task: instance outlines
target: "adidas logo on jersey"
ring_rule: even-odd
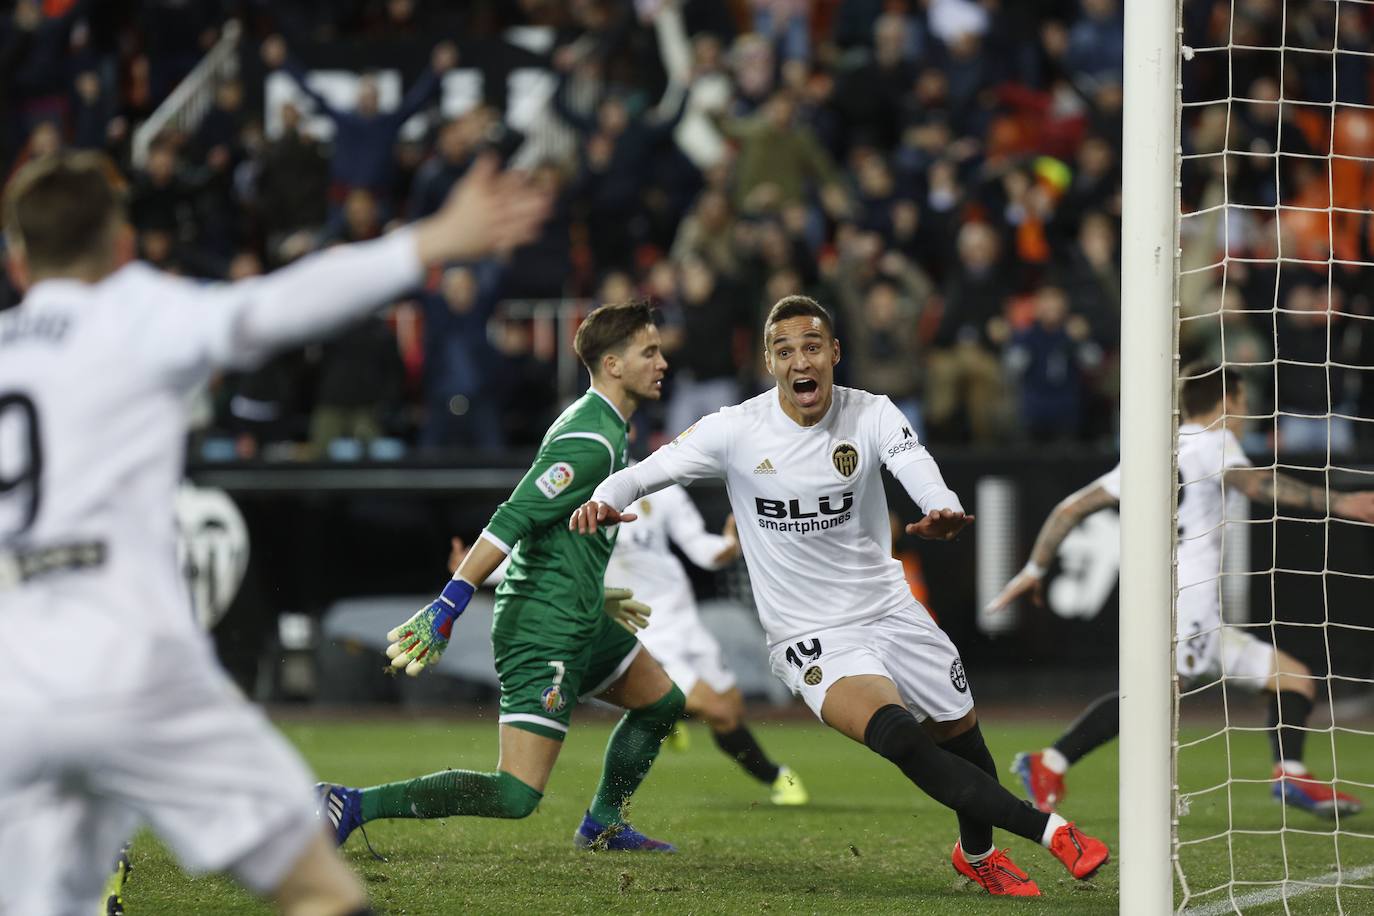
[[[770,459],[765,458],[761,463],[756,466],[753,472],[755,475],[770,474],[778,473],[772,464]]]

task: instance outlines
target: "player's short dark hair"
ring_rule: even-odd
[[[1180,371],[1180,406],[1185,417],[1199,416],[1210,412],[1220,404],[1225,396],[1234,396],[1244,384],[1243,376],[1234,368],[1198,360],[1185,366]]]
[[[611,352],[623,348],[643,327],[655,324],[653,309],[647,301],[636,300],[627,302],[600,306],[587,315],[578,328],[574,341],[574,349],[585,366],[595,375],[598,370],[602,357]]]
[[[92,150],[60,153],[30,162],[19,170],[4,191],[4,229],[12,243],[21,247],[31,269],[44,272],[69,268],[100,254],[112,241],[111,231],[122,210],[119,175],[108,157]]]
[[[765,350],[769,344],[767,337],[769,328],[777,322],[796,317],[814,317],[819,319],[830,337],[834,337],[834,322],[828,310],[811,297],[797,294],[783,297],[772,306],[764,322]]]

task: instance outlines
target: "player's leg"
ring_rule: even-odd
[[[428,819],[461,816],[518,819],[526,817],[536,809],[562,746],[562,739],[529,730],[529,723],[502,723],[499,728],[500,756],[496,771],[449,769],[409,779],[355,790],[335,785],[323,790],[326,804],[334,804],[338,798],[357,792],[357,824],[388,818]],[[338,842],[348,837],[346,831]]]
[[[1063,778],[1069,767],[1092,751],[1117,737],[1119,732],[1119,697],[1116,690],[1095,699],[1053,744],[1039,752],[1017,754],[1012,764],[1012,770],[1021,780],[1029,799],[1042,811],[1053,811],[1067,794]]]
[[[1307,725],[1316,698],[1316,680],[1307,666],[1295,657],[1237,628],[1223,627],[1220,641],[1223,668],[1229,680],[1264,691],[1268,697],[1271,752],[1274,764],[1274,799],[1324,817],[1353,815],[1363,809],[1357,798],[1336,789],[1333,781],[1313,778],[1304,762]]]
[[[324,784],[319,789],[340,844],[354,828],[376,819],[393,818],[427,819],[466,816],[518,819],[529,815],[537,808],[566,736],[587,651],[500,641],[496,647],[496,665],[501,687],[500,710],[500,755],[496,771],[449,769],[409,779],[360,789]]]
[[[772,803],[782,805],[799,805],[808,803],[809,797],[799,777],[789,768],[773,761],[759,744],[753,732],[745,722],[743,697],[734,685],[720,693],[703,679],[698,679],[687,695],[687,712],[704,720],[710,728],[717,747],[756,780],[770,786]]]
[[[989,823],[1048,846],[1048,828],[1063,821],[1026,806],[979,766],[940,747],[904,703],[891,679],[881,675],[859,675],[840,678],[827,691],[820,711],[823,722],[892,762],[926,794],[974,822]]]
[[[267,895],[282,913],[288,916],[370,916],[373,912],[368,903],[367,894],[359,880],[340,858],[326,834],[321,833],[308,843],[284,878]]]
[[[752,732],[744,723],[744,704],[733,673],[724,665],[719,644],[697,616],[690,625],[672,631],[670,639],[661,639],[647,643],[670,677],[686,695],[686,713],[706,722],[718,747],[752,776],[770,787],[770,801],[780,805],[798,805],[808,803],[809,797],[804,786],[795,772],[774,762],[763,750]]]
[[[684,710],[685,697],[659,664],[629,633],[612,623],[601,630],[586,681],[594,685],[587,693],[627,710],[614,729],[606,748],[602,774],[588,811],[573,840],[585,848],[624,851],[676,851],[672,845],[646,837],[624,822],[623,809],[648,773],[664,741]]]
[[[108,867],[122,843],[130,837],[138,821],[132,811],[109,801],[87,797],[73,786],[63,787],[55,780],[47,780],[16,791],[0,791],[0,811],[5,812],[0,824],[0,913],[29,914],[33,916],[64,916],[69,913],[93,915],[106,912],[105,884]]]

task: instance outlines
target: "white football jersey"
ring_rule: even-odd
[[[637,515],[637,520],[619,525],[616,544],[606,570],[605,583],[608,587],[625,587],[633,590],[635,599],[648,605],[652,610],[650,626],[656,635],[692,621],[696,614],[696,603],[688,574],[670,547],[670,542],[677,544],[693,563],[705,569],[715,569],[715,559],[730,544],[725,538],[707,531],[702,517],[686,491],[678,486],[671,486],[637,500],[627,511]]]
[[[351,319],[409,287],[420,275],[412,241],[398,233],[378,242],[309,259],[268,278],[230,285],[203,286],[134,262],[93,285],[66,279],[36,283],[19,306],[0,313],[0,685],[0,701],[53,700],[136,688],[141,672],[157,667],[213,663],[212,650],[193,615],[178,560],[174,502],[183,469],[188,393],[218,368],[248,366],[278,347]],[[57,560],[58,571],[31,576],[34,557]]]
[[[1178,446],[1178,584],[1180,588],[1215,579],[1222,570],[1222,552],[1227,496],[1222,474],[1225,468],[1252,466],[1239,442],[1230,431],[1219,425],[1207,427],[1187,422],[1179,427]],[[1121,469],[1119,465],[1097,481],[1110,495],[1119,500],[1121,489]]]
[[[771,646],[819,630],[876,619],[910,605],[913,599],[900,562],[892,558],[888,506],[880,470],[885,464],[894,474],[915,463],[934,461],[890,398],[836,385],[830,411],[812,427],[800,427],[782,411],[776,388],[706,417],[648,458],[641,467],[684,485],[703,478],[725,479],[761,622]],[[945,490],[949,504],[922,508],[959,508],[956,499]]]

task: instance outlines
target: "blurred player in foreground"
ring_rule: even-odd
[[[912,595],[899,562],[892,558],[887,503],[880,471],[885,465],[926,515],[906,531],[925,538],[951,540],[971,521],[907,421],[887,397],[832,385],[840,348],[829,313],[811,298],[790,295],[776,303],[764,324],[765,358],[778,387],[706,417],[647,459],[610,477],[572,517],[569,527],[596,537],[604,525],[634,520],[624,509],[645,494],[707,478],[725,478],[739,530],[761,621],[768,637],[773,671],[829,726],[887,758],[928,795],[958,812],[960,837],[951,854],[955,869],[995,895],[1038,896],[1038,886],[992,843],[996,825],[1048,847],[1076,878],[1087,878],[1108,859],[1107,847],[1058,816],[1035,811],[998,784],[995,766],[982,735],[958,650]]]
[[[647,774],[665,738],[681,714],[685,697],[620,620],[627,614],[643,615],[624,590],[608,593],[602,585],[616,535],[604,529],[596,538],[575,537],[564,520],[611,473],[627,464],[627,421],[641,402],[659,398],[666,367],[651,309],[642,302],[596,308],[579,326],[573,346],[591,374],[591,389],[564,411],[547,432],[532,466],[465,556],[439,598],[388,634],[391,664],[413,676],[436,664],[447,647],[454,623],[476,591],[509,555],[511,561],[497,590],[492,638],[500,686],[499,755],[496,772],[451,770],[364,789],[322,783],[320,790],[340,844],[361,824],[379,818],[526,817],[537,808],[579,700],[593,696],[627,710],[607,744],[603,775],[573,842],[581,848],[675,852],[670,844],[644,836],[623,820],[623,808]]]
[[[1234,369],[1194,364],[1183,368],[1180,399],[1185,421],[1179,428],[1178,565],[1176,656],[1178,678],[1186,682],[1224,681],[1246,689],[1269,692],[1269,720],[1275,799],[1322,816],[1350,815],[1362,810],[1359,800],[1334,788],[1334,781],[1314,780],[1303,763],[1306,724],[1314,704],[1318,680],[1304,663],[1244,629],[1222,623],[1220,592],[1226,488],[1237,490],[1255,502],[1320,512],[1366,522],[1374,522],[1374,491],[1334,494],[1268,468],[1252,468],[1237,438],[1248,418],[1245,383]],[[1035,806],[1051,812],[1065,796],[1064,774],[1074,762],[1119,735],[1119,716],[1116,692],[1099,697],[1052,746],[1039,752],[1018,754],[1012,765]],[[1059,503],[1041,528],[1027,564],[989,604],[989,610],[1001,610],[1028,593],[1037,606],[1044,605],[1044,576],[1066,535],[1089,514],[1120,504],[1121,465]]]
[[[39,160],[21,169],[5,191],[4,216],[10,274],[26,298],[0,317],[0,733],[6,736],[0,775],[0,911],[28,916],[97,912],[108,863],[141,822],[149,824],[189,871],[224,871],[289,914],[369,913],[365,891],[319,830],[307,767],[260,713],[235,692],[192,613],[178,567],[172,506],[183,464],[187,392],[219,368],[243,368],[357,318],[422,282],[426,266],[516,246],[533,237],[548,210],[548,200],[483,160],[433,217],[369,243],[342,246],[255,281],[209,288],[129,263],[132,244],[111,165],[100,155],[76,152]]]
[[[756,779],[770,787],[772,804],[805,805],[810,798],[795,772],[770,760],[743,721],[744,703],[733,672],[724,666],[720,645],[701,620],[688,574],[669,546],[675,543],[695,565],[707,570],[722,569],[739,555],[739,544],[733,516],[728,519],[723,534],[711,534],[686,490],[673,485],[635,502],[630,511],[638,518],[620,526],[618,539],[606,573],[606,588],[626,587],[652,611],[652,618],[630,619],[625,625],[639,629],[639,637],[686,696],[685,712],[706,721],[718,747]]]

